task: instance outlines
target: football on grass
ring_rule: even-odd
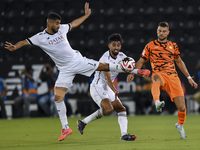
[[[135,60],[133,58],[129,57],[125,57],[125,59],[124,57],[120,63],[121,69],[126,72],[130,72],[129,73],[134,70],[135,66]]]

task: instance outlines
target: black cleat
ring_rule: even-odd
[[[83,133],[83,129],[85,128],[86,124],[80,120],[78,120],[77,122],[78,128],[77,126],[78,129],[80,134],[82,135]]]
[[[120,139],[122,141],[134,141],[137,137],[134,135],[127,134],[123,135]]]

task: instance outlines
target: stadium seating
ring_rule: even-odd
[[[115,0],[115,2],[108,0],[96,0],[98,1],[88,0],[89,1],[92,13],[90,17],[80,26],[74,29],[73,32],[68,34],[68,37],[73,48],[80,49],[83,55],[93,55],[95,59],[99,59],[99,55],[95,55],[93,49],[96,47],[103,51],[107,48],[107,39],[109,35],[117,32],[121,34],[124,39],[123,45],[127,50],[131,47],[136,47],[142,49],[149,40],[157,38],[156,31],[158,23],[162,21],[168,21],[170,26],[170,31],[169,39],[174,40],[183,47],[188,47],[196,45],[198,48],[198,44],[194,44],[199,40],[196,39],[200,32],[200,24],[199,20],[200,14],[200,1],[198,0],[142,0]],[[61,15],[62,19],[62,23],[69,23],[75,19],[82,16],[84,13],[84,1],[80,0],[55,0],[57,1],[49,0],[29,0],[25,1],[19,0],[2,0],[0,3],[0,14],[1,20],[0,25],[1,41],[0,45],[3,50],[3,44],[5,40],[10,40],[15,43],[19,40],[29,37],[36,33],[45,29],[46,27],[46,18],[49,12],[55,11]],[[12,57],[11,53],[1,52],[1,55],[5,55],[0,58]],[[23,57],[28,56],[23,54],[18,54]],[[195,47],[193,51],[197,51]],[[42,56],[46,57],[43,53]]]

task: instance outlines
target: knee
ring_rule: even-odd
[[[126,109],[123,105],[122,107],[119,107],[115,108],[115,110],[117,113],[126,111]]]
[[[111,113],[112,111],[113,113],[114,108],[113,107],[109,107],[107,108],[103,108],[103,115],[107,115]]]
[[[41,105],[44,105],[46,102],[44,100],[40,100],[37,102]]]
[[[186,108],[183,104],[183,106],[178,107],[178,110],[182,112],[183,112],[187,109]]]
[[[64,97],[57,95],[55,95],[54,100],[54,101],[59,102],[57,101],[61,101],[65,98]]]
[[[159,76],[158,75],[154,75],[153,78],[153,82],[156,81],[160,84],[161,84],[161,80]]]

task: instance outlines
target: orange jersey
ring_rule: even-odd
[[[155,40],[148,43],[145,47],[142,53],[141,57],[146,60],[150,60],[151,65],[153,74],[157,73],[158,72],[164,72],[168,74],[168,75],[175,74],[177,75],[177,72],[175,68],[174,59],[179,57],[180,54],[178,46],[176,43],[169,41],[165,42],[167,43],[161,43],[157,41],[159,40]]]

